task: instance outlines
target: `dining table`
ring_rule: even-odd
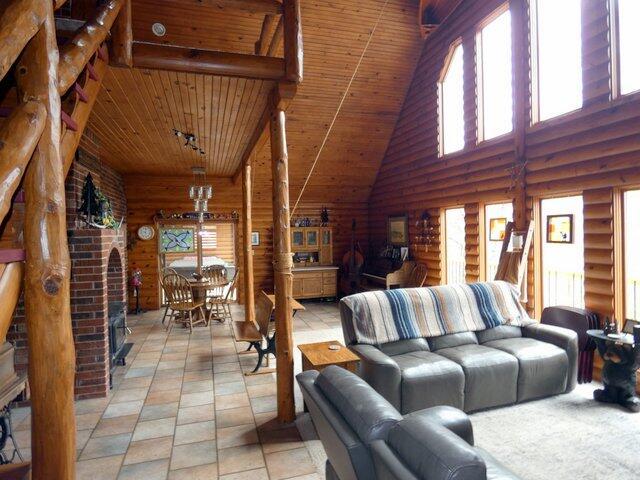
[[[205,318],[209,318],[212,313],[208,307],[206,302],[208,293],[210,291],[220,289],[224,289],[230,282],[229,280],[225,279],[221,281],[214,281],[204,278],[196,279],[198,278],[190,278],[188,279],[192,292],[194,303],[203,303],[203,311]],[[224,319],[217,317],[213,317],[217,320],[222,323]],[[197,311],[196,315],[200,315],[199,311]]]

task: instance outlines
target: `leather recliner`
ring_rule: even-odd
[[[345,302],[340,303],[342,326],[346,344],[361,357],[359,375],[403,414],[434,406],[448,405],[470,412],[568,392],[576,387],[578,362],[578,345],[576,333],[567,329],[532,322],[520,327],[504,325],[477,332],[465,332],[430,338],[420,338],[377,345],[358,344],[353,329],[352,312]]]
[[[474,480],[494,479],[509,480],[518,478],[485,451],[474,446],[472,425],[466,414],[452,407],[435,407],[413,413],[404,417],[387,401],[359,377],[337,366],[329,366],[320,373],[316,371],[306,371],[296,376],[317,432],[327,454],[326,478],[332,480]]]

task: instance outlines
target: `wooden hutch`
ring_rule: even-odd
[[[332,298],[337,296],[337,281],[338,267],[333,266],[333,231],[331,227],[319,227],[291,227],[291,244],[294,257],[293,280],[293,297],[297,299],[324,298]]]

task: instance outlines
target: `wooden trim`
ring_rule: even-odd
[[[37,32],[45,17],[45,8],[42,0],[12,0],[6,5],[0,18],[0,45],[3,47],[0,55],[0,80],[2,80],[29,41]]]
[[[123,5],[111,29],[111,53],[110,58],[112,66],[125,67],[133,67],[132,46],[133,42],[131,0],[124,0]]]
[[[279,58],[193,49],[163,45],[133,42],[133,61],[135,67],[225,76],[270,80],[279,80],[285,77],[285,63],[283,59]]]
[[[274,15],[281,14],[283,10],[283,7],[281,2],[277,0],[192,0],[193,3],[200,5],[205,5],[210,7],[214,7],[220,10],[233,10],[245,12],[253,14],[270,14]]]
[[[620,71],[620,57],[619,59],[620,45],[619,18],[618,0],[606,0],[609,8],[609,30],[610,62],[610,80],[611,98],[616,99],[621,97],[621,88],[619,75]]]
[[[632,188],[624,189],[617,187],[613,189],[613,237],[614,277],[614,292],[619,293],[614,295],[614,315],[616,319],[626,319],[626,263],[624,209],[625,208],[623,194]]]

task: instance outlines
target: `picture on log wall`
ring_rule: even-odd
[[[160,251],[163,253],[189,253],[195,251],[195,244],[194,240],[195,234],[195,229],[191,227],[164,227],[160,229]]]
[[[549,215],[547,218],[547,243],[565,243],[569,244],[573,243],[573,214],[565,214],[563,215]]]
[[[505,236],[507,222],[507,218],[491,218],[490,221],[490,232],[489,241],[495,241],[499,242],[504,240]]]
[[[401,216],[392,216],[388,218],[388,244],[395,246],[406,246],[408,243],[408,217],[405,215]]]

